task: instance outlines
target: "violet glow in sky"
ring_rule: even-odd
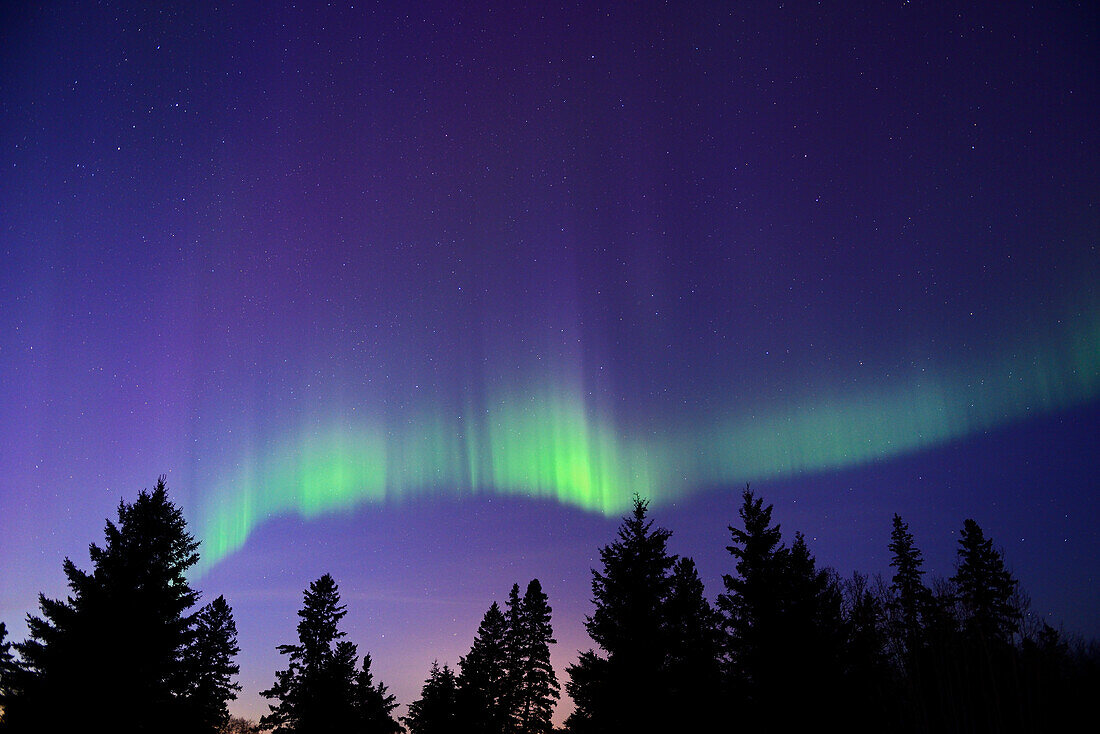
[[[18,639],[38,591],[63,593],[62,557],[84,564],[105,517],[162,473],[205,546],[199,587],[232,603],[242,632],[242,713],[258,715],[305,585],[331,570],[348,600],[352,635],[405,704],[415,695],[433,657],[455,664],[492,599],[537,575],[554,605],[559,671],[586,641],[589,572],[633,490],[649,495],[678,552],[695,555],[712,596],[731,565],[724,549],[740,486],[750,479],[775,505],[786,530],[804,529],[821,561],[842,570],[884,571],[890,514],[906,515],[936,572],[950,574],[955,529],[973,515],[1001,545],[1038,606],[1076,630],[1099,635],[1096,436],[1100,409],[1096,10],[1089,7],[887,2],[855,12],[840,4],[764,3],[566,5],[398,4],[56,4],[5,10],[0,22],[0,609]]]

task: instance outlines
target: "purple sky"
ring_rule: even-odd
[[[803,530],[820,561],[841,571],[885,572],[891,514],[908,518],[933,572],[950,576],[957,530],[973,516],[1002,548],[1039,612],[1073,632],[1100,636],[1100,451],[1100,350],[1097,9],[1091,4],[897,2],[854,9],[843,3],[391,4],[21,3],[0,12],[0,618],[20,640],[38,592],[64,594],[63,557],[87,568],[87,543],[102,539],[103,520],[161,475],[209,550],[208,519],[237,523],[243,532],[193,585],[232,604],[240,631],[243,694],[233,710],[258,718],[307,583],[331,571],[349,607],[348,631],[404,705],[415,697],[433,659],[455,665],[489,603],[536,576],[551,597],[559,674],[583,647],[592,568],[632,490],[653,493],[656,520],[673,531],[672,551],[695,557],[712,598],[732,564],[724,545],[746,480],[767,497],[786,531]],[[583,466],[615,465],[602,506],[536,468],[535,455],[578,466],[571,435],[584,429]],[[318,480],[376,454],[388,462],[380,496],[356,476],[336,497]],[[326,497],[316,515],[301,509],[317,490]],[[459,457],[479,434],[498,436]],[[315,450],[321,429],[338,448]]]

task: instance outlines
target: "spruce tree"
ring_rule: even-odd
[[[808,717],[823,721],[837,721],[837,707],[844,684],[845,670],[845,644],[847,633],[842,610],[842,597],[838,580],[829,570],[818,567],[801,532],[796,532],[787,557],[785,597],[783,601],[783,625],[786,635],[776,653],[777,657],[785,659],[794,666],[788,673],[785,687],[799,690],[808,709],[795,712],[791,723],[808,723]]]
[[[509,721],[509,701],[516,697],[508,695],[507,619],[495,600],[484,615],[469,653],[459,660],[458,693],[460,715],[468,730],[477,734],[500,734],[505,731]]]
[[[782,544],[779,524],[772,525],[772,508],[746,488],[739,513],[745,529],[730,527],[734,544],[727,548],[737,560],[737,576],[723,576],[727,592],[718,597],[719,608],[725,613],[729,632],[730,684],[743,701],[746,721],[750,725],[793,730],[808,725],[812,719],[831,720],[837,715],[832,709],[843,674],[843,642],[846,636],[841,609],[841,597],[837,583],[827,571],[818,568],[800,532],[789,550]],[[785,703],[796,693],[803,704],[794,708]]]
[[[152,491],[142,491],[132,505],[120,501],[116,522],[106,522],[104,546],[89,545],[92,570],[86,573],[66,558],[63,567],[71,593],[64,601],[39,596],[40,616],[28,615],[29,639],[15,646],[22,659],[10,678],[18,693],[5,701],[5,723],[9,731],[42,730],[76,730],[85,726],[90,711],[100,712],[100,723],[114,732],[194,730],[191,726],[191,687],[188,653],[194,636],[192,607],[199,597],[186,580],[186,572],[198,561],[198,543],[188,531],[181,511],[168,498],[163,476]],[[122,691],[126,705],[111,706],[104,703],[117,700]]]
[[[421,697],[409,705],[408,714],[403,718],[411,734],[452,734],[459,725],[457,717],[457,681],[454,674],[446,664],[441,669],[437,662],[433,662],[429,675],[422,688]]]
[[[505,678],[503,700],[503,707],[506,713],[505,732],[518,732],[522,714],[523,659],[524,649],[522,600],[518,583],[514,583],[509,592],[505,607]]]
[[[552,730],[551,720],[554,704],[560,696],[560,689],[556,674],[551,665],[549,645],[554,643],[551,621],[551,607],[538,579],[533,579],[529,584],[524,595],[519,620],[521,626],[518,635],[520,642],[519,662],[522,670],[518,694],[519,732],[523,734],[546,734]]]
[[[233,661],[239,651],[236,628],[231,609],[222,595],[199,610],[195,618],[195,635],[187,655],[189,661],[187,677],[191,687],[189,694],[191,719],[194,732],[216,732],[229,720],[228,701],[236,699],[236,693],[241,686],[233,681],[240,668]]]
[[[773,649],[782,632],[780,622],[787,551],[781,544],[781,533],[779,524],[772,525],[772,505],[767,506],[746,487],[742,494],[743,503],[738,512],[744,528],[728,526],[734,543],[726,548],[737,560],[735,567],[736,575],[723,575],[726,592],[718,596],[717,605],[723,614],[728,632],[729,677],[739,686],[742,695],[751,700],[781,672],[774,669]]]
[[[600,554],[604,572],[594,571],[592,586],[596,609],[585,626],[594,641],[613,655],[631,658],[654,669],[663,651],[663,604],[671,589],[670,570],[678,559],[666,550],[671,531],[653,527],[653,521],[647,519],[648,502],[635,495],[632,513],[620,526],[617,541],[601,549]]]
[[[1013,634],[1019,631],[1020,612],[1014,602],[1018,584],[1005,566],[1002,554],[993,547],[992,539],[986,538],[982,530],[973,519],[966,519],[959,542],[957,571],[952,578],[963,615],[963,630],[970,638],[985,644],[1008,644]]]
[[[721,677],[720,661],[722,653],[721,618],[708,602],[694,562],[691,558],[680,558],[673,568],[669,593],[664,610],[669,644],[665,672],[669,683],[668,708],[679,713],[679,722],[685,731],[703,731],[718,713]]]
[[[277,671],[274,685],[260,694],[276,701],[270,705],[271,712],[260,720],[263,727],[290,734],[310,734],[333,731],[364,731],[364,704],[381,693],[387,717],[393,700],[387,700],[381,683],[373,692],[360,686],[373,686],[366,659],[363,671],[356,671],[357,650],[355,644],[343,639],[346,635],[338,625],[347,612],[346,606],[341,604],[338,587],[331,575],[326,574],[310,584],[304,595],[303,607],[299,612],[298,645],[279,645],[278,650],[289,658],[287,670]],[[383,718],[381,731],[388,731],[393,726]]]
[[[337,644],[346,634],[339,630],[339,622],[346,614],[346,607],[340,603],[337,584],[328,573],[310,584],[304,595],[303,607],[298,613],[300,620],[297,627],[299,643],[278,645],[279,653],[288,656],[288,668],[276,672],[275,684],[260,694],[276,701],[270,705],[271,712],[260,719],[261,726],[290,734],[309,734],[345,724],[350,712],[353,669],[346,670],[346,648],[338,651]]]
[[[590,649],[581,653],[576,663],[567,668],[566,690],[574,704],[575,708],[565,722],[565,730],[574,734],[595,734],[608,731],[605,723],[609,717],[607,701],[611,698],[610,684],[613,678],[609,673],[610,666],[607,658],[599,656],[595,651]]]
[[[15,661],[11,651],[11,643],[6,640],[7,631],[4,623],[0,621],[0,725],[3,721],[3,711],[10,694],[10,687],[12,683],[12,675],[15,670]]]
[[[397,705],[396,697],[388,692],[387,688],[383,682],[374,683],[371,667],[371,655],[364,655],[362,667],[356,674],[353,701],[359,728],[355,730],[367,734],[398,734],[404,730],[392,714]]]
[[[603,571],[593,570],[592,592],[596,610],[585,622],[589,635],[605,653],[604,658],[589,650],[569,670],[570,682],[567,687],[577,707],[566,724],[574,731],[634,731],[664,726],[659,720],[668,709],[669,683],[667,669],[670,641],[665,607],[673,585],[669,572],[678,558],[666,551],[670,531],[653,527],[653,522],[647,519],[648,502],[635,495],[632,513],[622,521],[616,541],[600,550]]]
[[[924,572],[921,551],[914,545],[914,538],[907,525],[898,514],[894,514],[889,549],[892,555],[890,564],[895,570],[890,586],[893,596],[890,602],[890,610],[894,615],[899,652],[910,658],[921,643],[923,618],[930,601],[930,593],[922,579]]]

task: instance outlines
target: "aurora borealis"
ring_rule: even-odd
[[[652,499],[656,506],[701,488],[853,466],[936,445],[1031,416],[1085,404],[1100,395],[1100,312],[1090,310],[1050,341],[942,379],[925,371],[904,383],[801,404],[797,409],[739,416],[735,405],[726,412],[730,417],[685,430],[669,429],[655,436],[628,436],[608,418],[589,409],[582,390],[536,388],[489,401],[483,411],[472,410],[449,424],[437,415],[417,416],[395,431],[379,426],[306,428],[299,440],[275,446],[269,456],[249,460],[243,471],[229,476],[210,496],[201,529],[208,564],[241,547],[257,521],[293,511],[307,519],[325,512],[348,511],[360,503],[410,500],[426,493],[443,491],[459,496],[490,492],[542,497],[614,518],[626,512],[633,492]]]
[[[553,604],[558,674],[588,642],[589,570],[635,491],[651,499],[657,521],[673,531],[672,551],[694,556],[712,597],[730,568],[726,529],[746,481],[774,503],[785,532],[802,529],[820,561],[840,571],[884,572],[890,516],[908,519],[934,573],[950,574],[956,529],[971,516],[997,541],[1043,614],[1083,634],[1100,635],[1100,451],[1100,259],[1097,10],[1086,4],[896,2],[853,9],[834,3],[423,3],[34,3],[0,10],[0,583],[0,618],[18,640],[39,593],[63,593],[62,558],[82,565],[114,507],[163,475],[203,547],[198,589],[231,602],[241,631],[243,692],[234,710],[255,718],[306,583],[331,571],[349,602],[349,632],[404,704],[416,693],[432,659],[455,664],[487,606],[516,582],[539,577]]]

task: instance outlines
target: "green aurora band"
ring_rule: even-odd
[[[1060,332],[981,363],[954,366],[951,376],[923,372],[871,389],[848,386],[787,407],[730,414],[708,422],[633,435],[616,425],[610,414],[593,407],[580,386],[546,383],[534,388],[495,395],[486,408],[456,420],[429,413],[417,416],[396,427],[377,424],[310,426],[261,457],[249,457],[205,497],[198,516],[204,570],[241,547],[258,524],[291,512],[307,519],[371,503],[395,503],[444,492],[455,496],[508,495],[548,499],[611,517],[623,513],[635,492],[660,505],[702,489],[864,464],[942,444],[995,427],[1087,403],[1100,395],[1100,308],[1088,308],[1068,319]]]

